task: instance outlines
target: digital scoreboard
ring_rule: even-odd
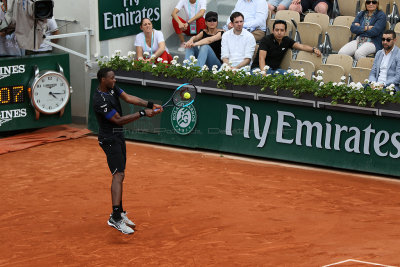
[[[10,86],[0,87],[0,105],[13,104],[20,103],[24,103],[26,99],[27,94],[26,89],[26,87],[22,85],[17,85],[13,86]]]

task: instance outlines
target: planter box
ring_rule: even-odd
[[[317,105],[318,108],[322,108],[330,110],[335,110],[347,112],[363,114],[372,115],[378,115],[378,109],[376,108],[372,108],[368,106],[364,107],[359,106],[354,103],[346,103],[343,101],[339,100],[337,104],[331,104],[333,98],[329,97],[325,97],[323,102],[318,102]]]
[[[303,94],[299,97],[294,96],[293,92],[289,90],[278,90],[278,97],[278,102],[287,104],[291,104],[303,106],[307,106],[316,107],[316,103],[317,97],[316,98],[313,94],[307,93]]]
[[[132,84],[142,84],[143,82],[144,73],[139,71],[130,71],[118,70],[114,72],[116,77],[117,82],[118,81],[121,81],[128,82]]]
[[[194,78],[192,81],[193,84],[197,87],[204,87],[217,88],[217,81],[213,80],[204,81],[204,83],[201,78]]]
[[[154,76],[149,72],[145,72],[143,77],[145,86],[154,86],[158,87],[171,89],[175,89],[179,86],[184,83],[191,82],[185,79],[180,79],[172,77],[158,76]]]
[[[232,85],[232,84],[226,87],[233,91],[232,95],[233,97],[249,99],[256,99],[256,94],[260,92],[261,92],[261,88],[259,86],[255,86],[237,85]],[[239,93],[234,93],[237,92]]]
[[[375,105],[377,109],[378,107],[379,115],[383,116],[388,117],[400,118],[400,104],[396,103],[388,103],[382,104],[378,103]]]

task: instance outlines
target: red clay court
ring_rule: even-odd
[[[262,161],[246,160],[202,152],[187,151],[136,143],[127,143],[128,160],[124,191],[124,206],[137,225],[135,234],[126,236],[106,224],[110,211],[110,188],[111,178],[104,155],[94,136],[60,142],[56,142],[0,155],[2,171],[1,177],[0,238],[0,266],[322,266],[350,259],[380,264],[375,266],[400,266],[400,181],[393,179],[377,179],[371,176],[327,171]],[[347,262],[336,266],[374,266],[369,264]]]

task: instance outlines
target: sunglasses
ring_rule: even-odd
[[[379,2],[377,1],[366,1],[366,3],[367,5],[372,4],[376,4]]]
[[[217,22],[217,19],[213,18],[214,19],[208,19],[207,22]]]
[[[385,42],[389,42],[393,40],[394,39],[388,38],[382,38],[382,42],[387,41]]]

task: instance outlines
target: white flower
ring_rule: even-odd
[[[343,82],[346,78],[346,76],[341,76],[340,80],[341,79]]]
[[[174,66],[178,67],[182,66],[178,63]]]
[[[268,71],[270,68],[267,64],[263,69],[264,71]]]
[[[115,58],[116,56],[117,55],[113,54],[111,55],[111,59]]]
[[[168,61],[166,60],[164,60],[163,63],[168,64]]]
[[[137,53],[133,51],[129,51],[127,55],[128,55],[129,58],[134,58],[136,54]]]
[[[332,82],[334,83],[331,85],[336,86],[337,86],[337,83],[336,82]]]
[[[132,60],[132,66],[136,65],[135,64]]]
[[[138,60],[143,60],[143,57],[139,57]]]
[[[300,71],[303,72],[304,72],[304,68],[301,68]]]
[[[324,84],[324,82],[320,82],[319,85],[321,88]]]
[[[229,76],[226,76],[225,79],[229,79]]]
[[[147,51],[142,54],[146,57],[150,56],[149,55],[149,51],[148,53]]]
[[[293,72],[293,69],[288,69],[287,71],[289,74]]]
[[[344,85],[344,82],[340,82],[336,85],[340,86]]]
[[[115,50],[114,52],[116,55],[120,55],[121,54],[121,50]]]
[[[323,77],[322,76],[318,76],[314,78],[318,81],[322,81],[323,79]]]
[[[216,70],[214,70],[212,71],[214,75],[218,73],[218,71]]]
[[[265,75],[267,73],[265,71],[261,71],[260,73],[261,75]]]
[[[171,63],[172,65],[176,65],[177,63],[177,61],[175,59],[171,61]]]
[[[322,70],[317,70],[317,74],[321,74],[320,75],[324,73]]]
[[[369,79],[365,79],[364,82],[365,83],[370,83]]]
[[[275,74],[279,74],[279,71],[275,71]]]
[[[151,58],[152,59],[154,60],[156,57],[155,55],[152,55]]]
[[[160,62],[164,59],[160,58],[159,58],[158,57],[157,62]]]
[[[387,88],[391,90],[392,90],[396,87],[395,86],[394,84],[390,84]]]
[[[210,68],[206,65],[203,65],[202,69],[200,70],[204,71],[208,71],[209,69]]]
[[[257,68],[253,70],[253,74],[258,74],[262,71],[258,68]]]
[[[305,72],[301,71],[303,72],[300,72],[299,76],[302,77],[306,76],[305,75]]]
[[[152,67],[153,68],[155,68],[157,66],[153,64]]]
[[[192,61],[192,62],[196,59],[194,55],[191,55],[190,57],[190,61]]]
[[[179,55],[178,57],[177,55],[173,57],[173,60],[177,61],[179,59]]]
[[[252,74],[249,72],[245,72],[245,74],[248,76]]]
[[[195,64],[199,61],[196,59],[192,62]]]
[[[98,53],[95,53],[94,56],[96,58],[98,58]]]
[[[390,95],[394,95],[394,91],[390,91]]]
[[[218,70],[218,66],[217,65],[213,65],[212,68],[213,72],[215,70]]]
[[[104,60],[108,60],[109,59],[108,56],[104,56]]]
[[[188,64],[189,62],[189,60],[185,59],[183,62],[183,64]]]
[[[123,60],[127,60],[129,58],[127,56],[123,56],[122,58]]]

